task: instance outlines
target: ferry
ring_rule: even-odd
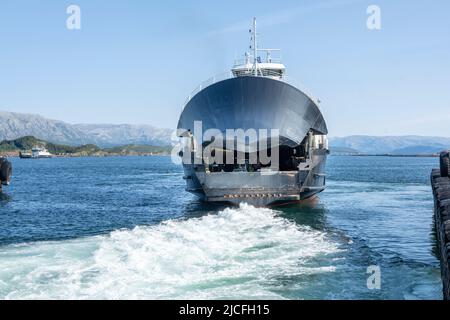
[[[223,76],[213,77],[198,88],[189,96],[183,108],[177,127],[177,134],[181,141],[179,155],[182,159],[185,174],[186,190],[209,202],[230,202],[236,204],[244,202],[259,206],[271,205],[280,202],[294,202],[310,198],[325,189],[326,182],[325,165],[328,153],[327,126],[319,106],[320,101],[287,77],[285,64],[273,58],[273,54],[278,53],[280,49],[263,49],[258,46],[257,41],[256,18],[251,32],[251,52],[247,52],[243,61],[237,61],[229,72]],[[227,136],[230,130],[245,132],[266,132],[265,136],[258,136],[250,142],[241,143],[237,138]],[[217,134],[208,138],[205,133],[213,129]],[[262,154],[272,155],[269,163]],[[274,155],[278,156],[276,165],[274,165]]]
[[[35,147],[30,151],[32,152],[21,152],[19,153],[19,157],[23,159],[31,159],[48,158],[52,158],[53,156],[52,154],[47,151],[47,149],[39,147]]]

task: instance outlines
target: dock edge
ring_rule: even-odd
[[[444,300],[450,300],[450,179],[448,163],[449,159],[449,152],[447,151],[440,154],[440,169],[433,169],[431,175],[431,182],[434,198],[434,212],[436,228],[436,236],[438,244],[438,249],[442,276]]]

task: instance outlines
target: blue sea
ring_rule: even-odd
[[[431,169],[438,166],[437,158],[407,158],[330,156],[327,165],[327,190],[313,200],[299,204],[267,208],[257,208],[244,204],[239,207],[205,204],[184,191],[182,168],[171,163],[170,157],[63,158],[32,160],[13,159],[13,184],[0,195],[0,299],[442,299],[442,288],[433,227],[433,201],[428,179]],[[380,282],[379,290],[367,287],[369,266],[379,267]]]

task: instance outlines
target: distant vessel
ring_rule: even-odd
[[[23,159],[33,158],[32,157],[32,156],[31,152],[22,152],[22,151],[19,153],[19,157]]]
[[[31,159],[46,158],[50,158],[54,156],[45,149],[45,148],[36,147],[32,149],[31,152],[20,152],[19,155],[20,158],[26,159],[33,158]]]
[[[45,148],[43,148],[36,147],[32,149],[32,158],[50,158],[54,155],[50,154]]]
[[[325,189],[326,176],[324,172],[326,159],[328,152],[327,127],[319,106],[320,101],[298,87],[288,82],[285,65],[271,57],[279,49],[260,49],[257,44],[256,18],[251,31],[251,48],[254,53],[245,53],[245,61],[238,61],[225,77],[214,77],[198,88],[187,100],[178,123],[178,135],[181,139],[182,148],[179,154],[182,158],[187,186],[186,190],[198,196],[205,201],[239,203],[244,202],[256,205],[267,205],[278,202],[298,201],[309,198]],[[278,131],[277,140],[274,136],[258,137],[256,142],[243,145],[227,136],[229,129],[246,131],[255,130]],[[221,134],[222,138],[212,137],[206,141],[195,132],[197,123],[201,123],[202,130],[213,129]],[[277,152],[279,165],[274,169],[273,163],[263,163],[260,156],[263,151],[272,155]],[[214,149],[207,155],[197,151],[214,145]],[[259,52],[266,52],[266,61],[262,61]],[[216,162],[222,156],[226,161]],[[257,160],[250,164],[252,158]],[[211,157],[215,162],[211,163]]]

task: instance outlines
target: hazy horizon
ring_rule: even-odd
[[[375,136],[401,136],[408,135],[449,137],[450,109],[450,42],[450,22],[447,17],[450,7],[449,1],[438,0],[431,3],[411,3],[405,0],[391,1],[340,0],[334,1],[278,1],[275,10],[272,2],[250,1],[245,3],[234,1],[223,3],[203,1],[189,2],[170,1],[151,3],[136,1],[116,2],[80,0],[73,2],[51,0],[41,3],[19,0],[4,3],[0,12],[0,38],[5,49],[0,53],[0,109],[11,112],[38,114],[44,117],[74,124],[148,124],[158,128],[172,128],[176,126],[183,102],[194,88],[213,75],[230,69],[235,57],[239,58],[247,48],[249,41],[248,29],[254,15],[258,20],[261,46],[281,48],[288,75],[299,80],[322,101],[321,107],[332,138],[356,135]],[[77,4],[81,10],[81,30],[66,29],[67,6]],[[381,8],[381,30],[369,30],[366,25],[368,6],[374,4]]]

